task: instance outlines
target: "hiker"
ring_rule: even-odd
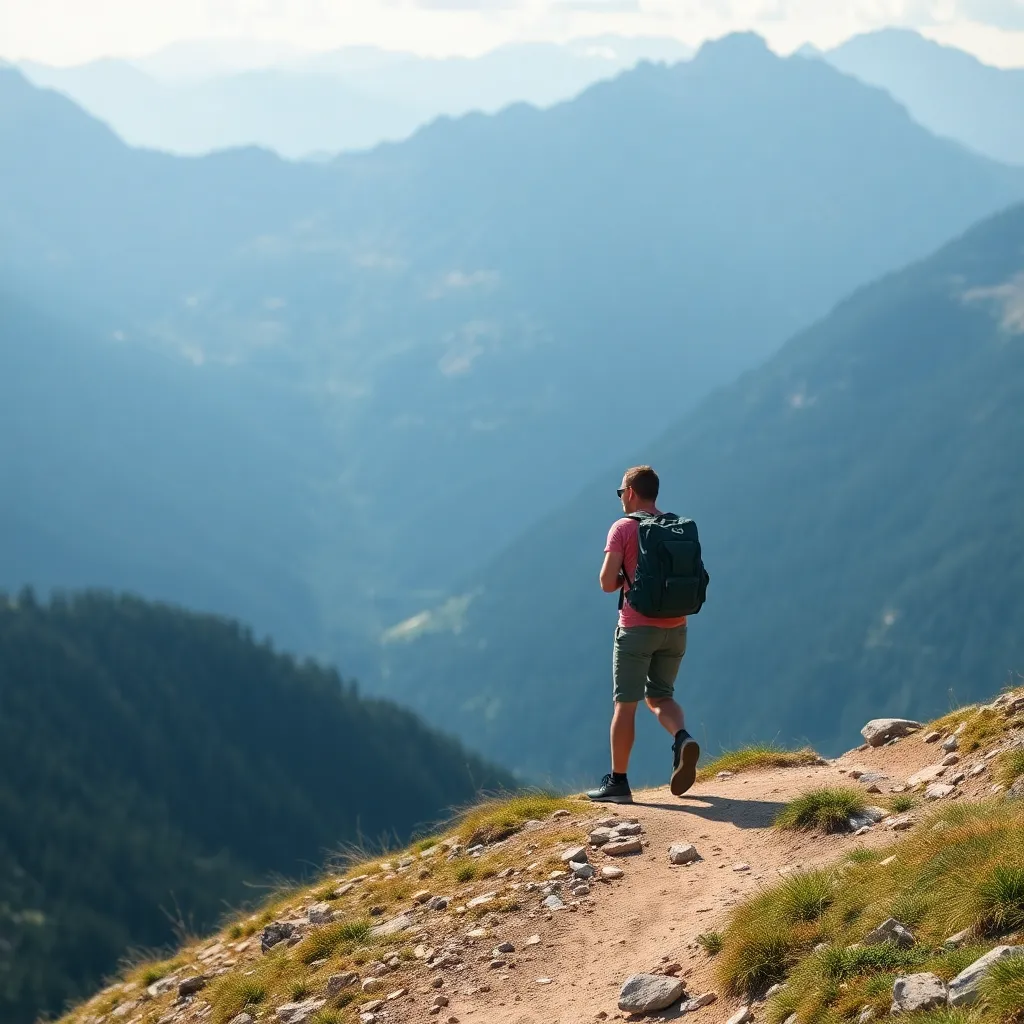
[[[586,795],[595,802],[633,803],[626,771],[635,736],[635,715],[641,699],[674,738],[670,792],[679,797],[693,786],[700,751],[697,741],[686,731],[683,710],[673,697],[674,685],[687,642],[687,614],[698,612],[705,598],[708,576],[704,570],[695,523],[662,513],[656,506],[661,481],[653,469],[647,465],[627,469],[617,492],[624,514],[609,530],[599,584],[606,593],[620,592],[618,624],[615,631],[612,663],[614,704],[611,726],[611,772],[604,777],[600,786]]]

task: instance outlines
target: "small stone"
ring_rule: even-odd
[[[367,977],[362,980],[360,987],[362,992],[367,993],[371,993],[378,991],[382,988],[382,982],[380,979],[373,977]]]
[[[326,1000],[322,998],[315,998],[304,1001],[286,1004],[276,1009],[276,1017],[279,1024],[305,1024],[321,1009],[326,1005]]]
[[[668,850],[669,863],[679,865],[692,863],[699,860],[700,856],[695,846],[691,844],[672,844]]]
[[[435,975],[431,980],[431,987],[435,988],[439,988],[443,987],[444,979],[442,975]]]
[[[739,873],[750,872],[750,866],[745,863],[738,863],[733,865],[732,870],[735,872]]]
[[[346,988],[356,985],[359,981],[359,975],[355,972],[345,972],[330,976],[327,980],[326,985],[326,991],[329,997],[333,997]]]
[[[914,945],[916,940],[913,934],[905,925],[893,918],[889,918],[863,938],[864,945],[879,945],[889,941],[901,948],[908,948]]]
[[[958,764],[960,759],[956,753],[949,753],[941,760],[940,765],[948,767]]]
[[[409,914],[403,914],[388,922],[371,928],[370,933],[371,937],[377,937],[393,935],[410,928],[415,924],[415,919]]]
[[[647,1014],[665,1009],[682,998],[685,990],[684,983],[680,980],[660,975],[638,974],[629,978],[621,988],[618,1000],[618,1008],[629,1013]]]
[[[969,777],[976,777],[984,773],[987,769],[987,765],[983,763],[979,763],[969,770]]]
[[[482,927],[478,927],[467,932],[467,937],[476,940],[488,937],[489,933],[487,929]]]
[[[238,1014],[229,1021],[229,1024],[253,1024],[253,1019],[250,1014],[243,1012]]]
[[[594,868],[588,863],[581,863],[573,862],[569,864],[573,874],[578,879],[586,880],[592,878],[595,873]]]
[[[265,927],[261,936],[261,948],[264,953],[274,946],[292,936],[295,927],[291,924],[286,922],[273,922]]]
[[[734,777],[734,773],[730,771],[721,771],[717,773],[716,778],[724,781]]]
[[[896,1014],[937,1008],[946,1004],[947,996],[946,986],[942,979],[931,973],[921,973],[896,978],[893,987],[891,1013]]]
[[[937,742],[941,738],[941,734],[937,731],[930,731],[924,738],[924,742],[929,744]]]
[[[307,913],[309,923],[313,925],[324,925],[332,922],[336,916],[334,911],[330,904],[326,902],[322,902],[312,905],[309,909]]]
[[[552,979],[548,977],[541,977],[536,979],[536,983],[540,985],[548,985],[552,984]]]
[[[605,827],[600,827],[593,830],[589,835],[589,841],[592,846],[597,847],[602,846],[610,841],[614,835],[612,829]]]
[[[394,1001],[408,994],[408,989],[405,988],[401,988],[390,993],[386,997],[386,1001]]]
[[[882,746],[890,740],[908,735],[923,728],[922,724],[912,720],[896,718],[884,718],[870,721],[862,728],[861,733],[867,742],[869,746],[876,747]]]
[[[950,1006],[964,1006],[973,1005],[978,999],[980,983],[994,963],[1010,957],[1016,957],[1024,954],[1024,946],[1001,945],[996,947],[974,962],[959,974],[949,983],[948,1000]]]
[[[908,785],[912,788],[933,782],[940,778],[946,772],[946,768],[941,765],[934,765],[925,768],[910,776],[907,781]]]
[[[631,837],[641,835],[643,830],[639,822],[627,822],[619,825],[613,830],[614,834],[620,837]]]
[[[950,753],[958,750],[958,740],[956,735],[952,735],[942,743],[942,749]]]
[[[433,896],[425,904],[426,908],[432,911],[444,911],[449,905],[449,900],[447,897],[437,896]]]
[[[499,969],[507,967],[507,961],[503,959],[499,958],[495,958],[490,961],[489,966],[492,969]]]
[[[432,893],[428,890],[421,890],[414,894],[412,898],[414,903],[421,905],[427,903],[432,897]]]
[[[893,863],[897,860],[897,855],[891,855],[887,857],[879,862],[879,867],[884,867],[888,866]]]
[[[496,899],[498,894],[495,892],[489,892],[476,897],[470,900],[466,904],[467,908],[472,909],[489,904]]]
[[[449,1006],[449,997],[443,994],[435,995],[431,1002],[431,1005],[439,1008]]]
[[[786,986],[781,983],[775,983],[765,992],[765,998],[770,999],[785,990]]]
[[[497,946],[493,951],[495,955],[515,953],[515,945],[506,941]]]
[[[868,1024],[875,1019],[875,1012],[873,1008],[869,1007],[865,1007],[857,1018],[858,1024]]]
[[[178,993],[180,997],[185,997],[193,995],[205,988],[207,984],[208,980],[205,976],[197,975],[182,980],[178,986]]]
[[[643,849],[642,843],[640,839],[635,837],[609,842],[603,848],[604,853],[609,856],[621,856],[641,853]]]
[[[907,831],[914,825],[915,821],[914,817],[908,814],[906,814],[889,819],[887,823],[887,827],[895,831]]]
[[[579,862],[580,863],[587,862],[588,858],[586,847],[577,846],[571,847],[562,853],[560,858],[563,863]]]
[[[965,929],[946,938],[943,944],[946,948],[953,949],[959,948],[970,939],[971,933],[970,929]]]
[[[680,1005],[680,1014],[694,1012],[717,1001],[717,994],[714,992],[708,992],[687,1000]]]
[[[955,790],[955,786],[938,783],[934,783],[926,788],[924,798],[929,801],[933,801],[945,798],[952,794]]]
[[[561,899],[556,895],[551,895],[543,900],[543,906],[548,909],[554,911],[565,909],[565,905]]]
[[[747,1024],[752,1018],[752,1013],[750,1005],[745,1005],[728,1019],[727,1024]]]
[[[528,937],[523,943],[524,947],[530,947],[540,945],[542,941],[539,935],[535,934]]]
[[[567,817],[570,815],[570,810],[562,808],[555,811],[551,814],[552,819],[557,819]]]
[[[601,868],[601,876],[606,879],[613,880],[620,879],[625,876],[622,869],[613,865],[606,865]]]

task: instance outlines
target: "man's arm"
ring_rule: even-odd
[[[621,573],[623,562],[623,553],[619,551],[608,551],[605,556],[601,569],[599,579],[602,590],[607,593],[616,592],[622,585]]]

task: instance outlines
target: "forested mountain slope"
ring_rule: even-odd
[[[347,843],[402,837],[447,815],[479,793],[514,781],[392,704],[364,698],[333,671],[282,656],[235,624],[133,599],[93,593],[39,603],[27,592],[0,602],[0,1018],[7,1024],[26,1024],[88,992],[129,950],[170,942],[176,924],[192,930],[211,926],[231,907],[262,897],[275,876],[304,877]]]

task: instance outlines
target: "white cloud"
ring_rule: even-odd
[[[680,0],[0,0],[0,44],[6,57],[27,57],[68,64],[105,55],[143,55],[176,40],[203,38],[251,39],[318,50],[353,44],[373,44],[431,54],[474,54],[517,39],[563,40],[575,36],[611,33],[675,36],[692,44],[738,29],[759,30],[778,51],[787,52],[808,41],[826,48],[856,33],[888,25],[910,25],[999,64],[1024,63],[1024,0]]]

